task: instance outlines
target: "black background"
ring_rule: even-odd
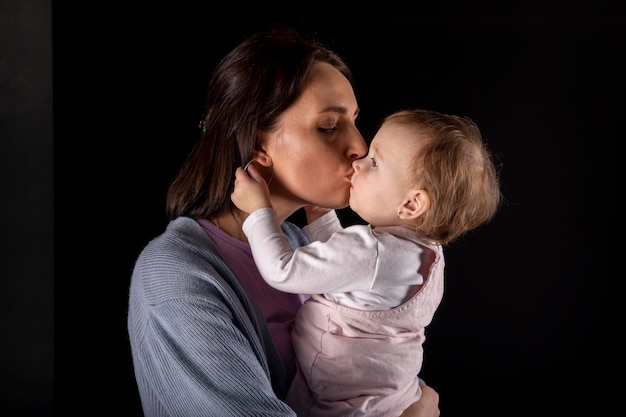
[[[141,411],[133,375],[126,329],[127,290],[133,263],[142,247],[165,228],[164,202],[167,185],[197,137],[206,84],[216,63],[248,34],[270,26],[287,25],[313,32],[347,59],[356,76],[356,92],[362,111],[358,124],[364,136],[370,140],[383,116],[402,107],[422,107],[473,117],[500,162],[502,189],[507,201],[493,222],[448,248],[445,298],[428,331],[422,377],[440,393],[442,416],[605,415],[620,399],[622,321],[617,299],[622,277],[622,225],[616,202],[622,198],[621,173],[625,101],[626,13],[620,1],[459,2],[354,4],[315,2],[279,6],[213,5],[196,2],[64,2],[3,0],[0,12],[0,91],[2,215],[2,268],[0,314],[2,341],[0,415],[33,416],[99,413],[139,416]],[[343,212],[346,223],[355,220],[348,210]]]

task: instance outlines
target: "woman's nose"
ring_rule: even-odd
[[[348,149],[348,158],[353,161],[362,158],[367,152],[368,148],[366,143],[364,139],[358,129],[354,127],[352,134],[350,138],[350,145]]]

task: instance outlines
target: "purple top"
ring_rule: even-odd
[[[218,228],[211,222],[205,219],[197,219],[197,221],[217,246],[219,251],[238,278],[240,283],[260,308],[268,324],[269,330],[275,345],[281,356],[291,378],[295,373],[295,356],[291,342],[290,333],[294,323],[295,315],[308,295],[301,295],[282,292],[272,288],[262,278],[254,262],[250,247],[247,243],[235,239]]]

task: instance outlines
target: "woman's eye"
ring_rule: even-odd
[[[326,128],[321,127],[317,129],[325,133],[334,133],[337,129],[336,127]]]
[[[376,160],[372,157],[371,159],[370,157],[371,163],[372,164],[370,164],[372,168],[376,168],[378,166]]]

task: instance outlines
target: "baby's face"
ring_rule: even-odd
[[[414,156],[418,148],[416,133],[406,126],[398,123],[390,122],[383,125],[376,134],[365,157],[354,162],[355,173],[352,178],[352,185],[350,191],[350,208],[367,222],[375,226],[386,226],[400,224],[397,213],[400,208],[411,194],[412,182],[409,177],[415,170],[410,167],[414,160]]]

